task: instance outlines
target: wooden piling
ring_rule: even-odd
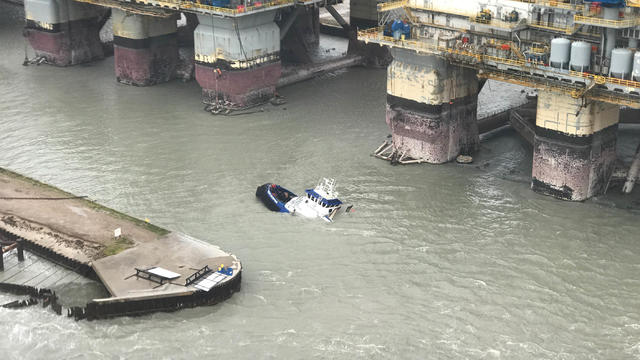
[[[22,262],[23,260],[24,262],[24,247],[23,242],[22,240],[18,240],[17,244],[17,253],[18,261]]]

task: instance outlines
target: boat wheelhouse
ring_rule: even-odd
[[[338,198],[338,194],[335,188],[335,179],[322,178],[315,188],[305,190],[305,196],[298,196],[286,189],[274,184],[265,184],[259,187],[256,192],[256,196],[272,211],[285,212],[310,218],[314,218],[318,217],[328,222],[332,222],[335,215],[341,209],[342,203]]]

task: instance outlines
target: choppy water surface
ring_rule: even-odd
[[[92,322],[74,322],[37,307],[24,311],[0,310],[0,348],[3,358],[185,358],[223,356],[239,359],[269,358],[640,359],[640,243],[637,211],[619,208],[609,196],[580,204],[557,201],[529,191],[531,151],[517,136],[508,133],[484,143],[476,166],[392,166],[369,155],[389,133],[384,121],[385,71],[356,69],[281,89],[289,104],[247,116],[215,117],[202,111],[198,84],[174,82],[150,88],[136,88],[115,83],[112,59],[77,67],[21,66],[24,44],[21,34],[22,15],[15,7],[0,4],[0,165],[96,200],[108,206],[215,243],[238,255],[245,267],[242,290],[223,304],[165,314]],[[342,197],[356,209],[331,225],[268,212],[254,197],[255,187],[266,182],[278,182],[297,192],[311,186],[322,176],[336,177]],[[632,152],[640,132],[627,131],[621,138],[620,149]],[[0,303],[14,298],[0,293]]]

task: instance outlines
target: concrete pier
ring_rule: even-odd
[[[236,257],[211,244],[180,233],[174,233],[100,205],[0,168],[0,197],[4,198],[0,204],[0,238],[8,238],[32,252],[88,277],[98,279],[110,293],[111,297],[91,300],[86,306],[69,308],[69,315],[79,319],[95,319],[126,315],[135,315],[158,311],[169,311],[187,307],[214,304],[227,298],[240,289],[242,266]],[[151,275],[147,271],[154,268],[159,268],[174,274],[169,278]],[[217,271],[222,265],[224,273]],[[211,276],[211,282],[204,281]]]
[[[539,91],[536,119],[536,132],[533,148],[532,189],[537,192],[567,200],[581,201],[604,192],[614,167],[616,156],[616,134],[619,116],[619,106],[612,104],[591,101],[586,103],[581,99],[575,99],[565,93],[549,91]]]
[[[26,24],[24,34],[37,56],[45,58],[49,63],[59,66],[65,66],[79,64],[104,58],[103,48],[99,36],[99,17],[105,10],[99,7],[83,3],[79,3],[72,0],[25,0],[24,4],[25,8]]]
[[[275,95],[275,88],[282,71],[280,59],[280,30],[274,21],[275,11],[265,11],[244,16],[223,18],[205,15],[198,15],[199,24],[194,33],[195,58],[196,62],[195,76],[202,89],[203,102],[207,104],[216,104],[220,102],[230,102],[232,107],[241,108],[264,102]]]
[[[387,101],[386,120],[392,132],[393,145],[396,151],[414,159],[436,164],[444,163],[455,159],[458,154],[469,154],[475,151],[479,142],[478,127],[476,119],[478,83],[475,71],[455,66],[438,57],[419,55],[414,52],[393,47],[392,52],[394,59],[388,68],[387,83]]]
[[[113,9],[114,59],[115,72],[117,81],[122,83],[139,86],[147,86],[171,80],[175,74],[178,57],[177,30],[176,16],[162,17],[149,16],[134,14],[118,9]]]

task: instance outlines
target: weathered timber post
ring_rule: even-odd
[[[17,253],[18,261],[20,261],[20,262],[24,261],[24,247],[23,242],[21,239],[17,241]]]

